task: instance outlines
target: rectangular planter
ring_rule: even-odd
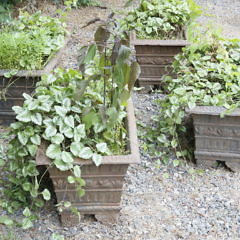
[[[221,119],[220,114],[226,110],[224,107],[199,106],[187,111],[193,118],[194,129],[195,135],[195,157],[197,161],[197,164],[202,164],[208,166],[214,166],[216,163],[216,161],[224,161],[227,166],[234,171],[240,170],[240,109],[236,109],[235,111],[230,114],[226,115]]]
[[[104,156],[102,163],[99,167],[95,166],[92,161],[79,159],[75,159],[75,163],[81,165],[82,175],[83,179],[86,181],[85,194],[82,198],[79,198],[73,185],[67,183],[67,176],[71,175],[70,171],[63,172],[54,167],[49,169],[50,178],[52,179],[54,188],[58,202],[65,201],[69,201],[79,210],[81,215],[90,214],[95,216],[97,220],[106,223],[112,223],[116,222],[121,208],[121,198],[124,180],[129,164],[138,163],[140,161],[138,145],[136,124],[133,105],[130,100],[127,109],[127,126],[129,143],[128,141],[128,149],[129,153],[125,155],[108,156]],[[71,226],[79,223],[79,218],[68,210],[65,210],[60,213],[62,225]],[[38,165],[49,165],[50,161],[45,154],[46,147],[38,151],[36,160]]]
[[[148,86],[154,87],[158,87],[162,84],[161,80],[164,75],[169,75],[174,76],[172,72],[172,65],[175,55],[179,54],[183,50],[181,49],[189,44],[186,40],[157,40],[137,39],[135,32],[131,32],[130,38],[131,46],[135,48],[137,60],[141,68],[141,74],[137,82],[140,87],[144,87]]]
[[[0,98],[0,125],[8,125],[15,120],[15,114],[11,107],[17,105],[22,106],[24,99],[22,95],[24,93],[31,94],[34,92],[36,84],[41,78],[41,75],[48,74],[57,66],[58,62],[61,57],[68,42],[69,38],[65,41],[65,46],[58,51],[52,59],[48,62],[43,70],[19,70],[15,76],[9,78],[3,76],[12,70],[0,70],[0,92],[3,91],[5,92],[5,99]],[[8,89],[5,91],[6,87]]]

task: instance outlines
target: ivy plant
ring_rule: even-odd
[[[21,70],[19,69],[33,70],[42,69],[49,60],[53,55],[58,50],[64,45],[64,41],[66,33],[65,27],[65,23],[60,20],[60,19],[43,16],[39,12],[31,15],[27,13],[22,13],[16,21],[12,21],[3,28],[0,33],[0,69],[14,69]]]
[[[66,181],[72,184],[76,184],[76,190],[81,198],[84,194],[85,181],[81,178],[81,166],[74,163],[75,158],[92,160],[96,166],[100,166],[103,155],[118,154],[127,154],[127,133],[125,127],[126,105],[135,81],[139,73],[139,67],[136,62],[131,56],[131,49],[123,44],[120,39],[115,37],[112,29],[108,29],[106,24],[99,27],[95,35],[96,44],[81,48],[79,61],[81,72],[70,69],[65,71],[58,68],[53,74],[45,75],[38,84],[33,96],[24,93],[25,100],[22,107],[18,106],[13,107],[17,121],[10,126],[10,133],[11,139],[7,147],[6,156],[2,158],[4,169],[7,173],[4,179],[4,194],[5,198],[1,199],[1,206],[11,213],[21,207],[25,207],[23,212],[24,218],[22,224],[23,228],[32,227],[32,222],[35,218],[31,211],[35,208],[43,206],[43,200],[51,200],[50,190],[41,188],[41,181],[45,173],[41,175],[37,168],[35,159],[40,149],[45,149],[46,156],[52,161],[49,167],[55,167],[62,171],[71,171]],[[59,207],[70,207],[72,203],[67,202],[58,204]]]
[[[151,0],[149,1],[145,0],[141,0],[139,6],[135,9],[129,12],[123,21],[123,26],[127,29],[136,31],[136,34],[139,39],[185,39],[185,27],[190,24],[193,19],[200,15],[201,11],[199,7],[195,4],[193,0]]]
[[[196,37],[192,45],[185,48],[182,54],[177,55],[176,59],[173,65],[177,78],[165,77],[167,95],[162,99],[156,101],[159,105],[159,114],[153,117],[154,125],[153,129],[148,129],[147,134],[148,147],[154,155],[159,157],[165,162],[169,162],[169,159],[174,159],[174,164],[177,165],[179,164],[178,158],[191,158],[192,154],[191,147],[193,147],[189,134],[191,126],[188,121],[189,120],[184,109],[188,108],[193,109],[196,105],[209,106],[222,106],[227,109],[222,116],[240,106],[240,39],[227,40],[213,33],[209,34],[206,30],[200,37]]]

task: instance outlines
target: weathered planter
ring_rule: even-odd
[[[221,119],[220,114],[226,110],[224,107],[199,106],[187,111],[193,118],[195,137],[195,157],[197,161],[197,164],[200,164],[208,166],[214,166],[216,163],[216,161],[224,161],[227,166],[234,171],[240,170],[240,109],[236,109],[235,111],[230,114],[226,115]]]
[[[81,215],[92,214],[90,215],[95,215],[96,219],[105,223],[112,223],[116,222],[121,208],[121,199],[124,177],[130,163],[138,163],[140,160],[139,155],[137,135],[136,125],[133,106],[130,100],[127,109],[128,116],[127,118],[127,122],[129,142],[128,146],[129,154],[116,156],[104,156],[102,164],[97,168],[90,160],[75,159],[75,163],[81,165],[82,175],[83,179],[86,181],[85,194],[81,199],[76,192],[75,188],[72,184],[68,184],[66,178],[71,174],[69,171],[63,172],[54,167],[49,169],[49,173],[53,183],[58,202],[65,201],[69,201],[79,210]],[[65,210],[60,213],[62,225],[71,226],[79,223],[79,218],[68,210]],[[36,162],[37,160],[37,165],[49,165],[50,161],[45,154],[45,149],[38,152]]]
[[[157,40],[137,39],[135,32],[131,32],[130,40],[131,42],[131,46],[135,48],[137,60],[141,68],[141,73],[139,78],[137,82],[140,87],[158,87],[162,84],[161,80],[164,75],[174,76],[172,72],[172,65],[175,55],[179,54],[183,50],[181,49],[189,44],[186,40]]]
[[[0,70],[0,92],[4,91],[5,99],[0,98],[0,125],[8,125],[15,120],[15,114],[11,107],[17,105],[22,106],[24,99],[22,95],[24,93],[31,94],[34,92],[36,84],[41,78],[42,75],[50,73],[57,65],[59,60],[63,53],[68,41],[68,37],[65,42],[65,46],[59,50],[56,54],[47,64],[43,70],[19,70],[13,77],[9,78],[3,76],[12,70]]]

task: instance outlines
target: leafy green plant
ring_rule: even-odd
[[[13,108],[17,115],[17,122],[11,125],[10,132],[11,140],[8,145],[4,168],[7,173],[4,192],[5,199],[1,199],[1,206],[10,212],[25,206],[23,213],[25,217],[22,222],[22,228],[28,228],[32,226],[32,221],[36,218],[30,210],[43,206],[43,200],[51,200],[51,195],[48,189],[41,189],[40,184],[45,172],[42,176],[37,169],[35,159],[39,149],[44,149],[46,154],[52,161],[49,167],[55,167],[63,171],[72,171],[66,180],[71,184],[76,184],[76,189],[80,197],[84,195],[85,182],[81,177],[81,166],[74,164],[74,158],[89,159],[98,167],[101,163],[103,155],[126,153],[127,137],[124,122],[126,116],[125,107],[138,74],[138,65],[131,57],[131,49],[121,44],[121,40],[110,34],[111,30],[105,25],[99,27],[95,35],[96,43],[88,47],[82,47],[79,61],[82,72],[71,70],[56,70],[55,74],[45,75],[38,84],[34,96],[24,94],[25,101],[23,107],[16,106]],[[71,203],[65,202],[57,206],[61,208],[71,207]]]
[[[15,5],[23,1],[21,0],[1,0],[0,7],[0,23],[5,23],[10,21],[11,20],[11,16]]]
[[[195,41],[192,45],[185,48],[182,54],[178,55],[173,65],[176,73],[178,77],[174,79],[170,77],[165,78],[168,94],[161,100],[157,100],[159,107],[159,114],[153,117],[155,128],[148,130],[147,138],[149,143],[149,148],[155,155],[159,157],[165,162],[169,162],[169,159],[187,158],[191,158],[192,151],[189,147],[190,136],[189,136],[191,124],[188,124],[188,119],[185,110],[186,107],[192,109],[197,105],[210,106],[224,106],[226,110],[225,114],[240,106],[240,89],[239,85],[240,79],[240,39],[226,40],[215,34],[208,34],[208,30],[201,35],[201,37],[195,37]]]
[[[129,12],[127,16],[123,19],[123,26],[127,29],[131,30],[135,30],[138,38],[143,39],[185,39],[185,27],[191,23],[201,12],[200,8],[195,4],[193,0],[151,0],[149,1],[145,0],[141,0],[139,7]]]
[[[17,20],[12,22],[6,26],[4,28],[0,33],[0,69],[24,69],[31,70],[42,69],[56,51],[60,49],[64,44],[64,40],[66,33],[65,27],[65,23],[61,22],[59,19],[43,16],[39,13],[32,15],[25,13],[21,14]]]

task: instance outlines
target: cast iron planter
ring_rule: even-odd
[[[164,75],[174,76],[172,72],[172,65],[175,55],[179,54],[183,50],[181,49],[189,44],[186,40],[157,40],[137,39],[135,32],[131,32],[130,40],[131,42],[131,46],[135,48],[137,60],[141,68],[141,73],[139,78],[137,82],[140,87],[158,87],[162,84],[161,80]]]
[[[221,119],[220,114],[227,110],[223,107],[199,106],[187,111],[193,118],[195,137],[195,157],[197,161],[197,164],[202,164],[208,166],[214,166],[217,160],[220,161],[224,161],[227,166],[234,171],[240,170],[240,109],[236,109],[235,111],[230,114],[226,115]]]
[[[43,70],[19,70],[15,76],[9,78],[3,76],[12,70],[0,70],[0,92],[4,91],[5,100],[0,97],[0,125],[8,125],[15,120],[15,114],[11,107],[16,106],[22,106],[23,102],[24,102],[23,93],[31,94],[35,91],[36,83],[41,79],[41,75],[48,74],[57,66],[59,60],[63,53],[69,39],[68,37],[65,42],[65,46],[59,50],[51,60],[47,64]]]
[[[129,153],[127,155],[105,156],[104,155],[102,164],[98,167],[95,166],[92,161],[79,159],[75,159],[75,163],[81,165],[82,175],[83,179],[86,181],[85,194],[81,199],[76,192],[75,187],[67,183],[67,178],[71,173],[68,171],[64,172],[60,171],[55,167],[49,169],[50,178],[52,179],[54,188],[58,202],[65,201],[69,201],[79,210],[81,215],[92,214],[90,215],[95,215],[96,219],[105,223],[112,223],[116,222],[121,208],[121,197],[124,180],[129,164],[136,163],[140,161],[138,145],[136,125],[133,106],[130,100],[127,109],[127,121],[128,137],[129,141],[128,148]],[[79,218],[69,210],[65,210],[60,213],[62,224],[66,226],[72,226],[79,223]],[[46,147],[39,150],[37,156],[37,165],[49,165],[50,161],[45,154]]]

